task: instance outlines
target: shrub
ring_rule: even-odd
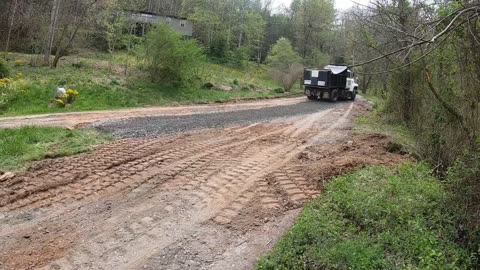
[[[352,174],[340,177],[330,181],[326,186],[326,193],[307,205],[295,224],[280,240],[270,255],[261,259],[258,264],[257,269],[468,269],[471,265],[469,253],[455,243],[456,235],[451,213],[445,209],[447,194],[439,181],[431,176],[428,166],[413,164],[406,164],[393,169],[378,167],[364,169]]]
[[[199,70],[205,61],[205,55],[195,40],[183,40],[181,35],[171,30],[169,26],[164,24],[159,24],[147,34],[144,49],[144,57],[146,68],[149,73],[152,80],[156,82],[162,82],[180,84],[190,83],[194,78],[198,77]]]
[[[15,66],[23,66],[27,64],[27,60],[20,58],[16,59],[15,58],[14,65]]]
[[[446,183],[450,193],[450,200],[447,205],[452,208],[452,212],[456,214],[458,223],[456,227],[458,228],[458,237],[461,242],[470,249],[477,252],[477,256],[480,256],[480,181],[480,142],[469,150],[455,162],[453,166],[449,168],[446,178]]]
[[[290,91],[293,86],[297,80],[301,77],[303,70],[303,65],[299,63],[301,63],[301,57],[294,51],[292,46],[289,40],[285,38],[280,38],[273,46],[266,59],[267,63],[271,70],[272,78],[276,81],[281,83],[286,91]]]
[[[19,91],[18,90],[17,84],[15,81],[23,77],[23,73],[16,73],[18,74],[10,78],[8,78],[8,77],[0,79],[0,108],[2,108],[6,106],[11,100],[15,98]]]
[[[2,79],[8,77],[10,74],[10,69],[6,60],[0,59],[0,79]]]

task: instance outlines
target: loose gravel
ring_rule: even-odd
[[[261,122],[267,122],[273,119],[313,113],[332,108],[336,106],[334,103],[311,101],[306,101],[297,104],[248,110],[244,110],[229,112],[198,114],[182,116],[168,116],[148,117],[132,118],[102,122],[95,124],[94,127],[101,132],[107,133],[119,138],[130,138],[152,136],[156,136],[164,134],[190,131],[207,128],[220,128],[234,125],[249,124]]]

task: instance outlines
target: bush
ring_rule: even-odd
[[[10,78],[8,78],[8,77],[0,79],[0,108],[5,108],[8,104],[11,101],[16,98],[16,97],[18,93],[18,88],[16,80],[21,79],[23,75],[22,73],[16,73],[18,74]]]
[[[164,24],[159,24],[147,34],[144,49],[144,59],[146,64],[146,68],[149,73],[152,80],[156,82],[162,82],[178,84],[183,84],[192,82],[197,76],[202,65],[205,61],[205,55],[195,40],[183,40],[181,35],[171,30],[169,26]]]
[[[468,252],[454,243],[456,235],[451,213],[445,210],[447,194],[438,180],[431,176],[428,168],[424,165],[406,164],[394,169],[379,167],[363,169],[353,174],[340,177],[329,182],[326,186],[326,192],[316,200],[307,205],[295,224],[279,241],[271,254],[261,259],[257,265],[257,269],[468,269],[471,265]]]
[[[468,247],[471,250],[477,252],[477,256],[480,256],[480,181],[480,141],[475,148],[474,146],[455,162],[453,166],[449,168],[446,178],[446,183],[450,193],[450,200],[447,205],[452,208],[452,212],[456,214],[458,222],[456,226],[458,229],[458,237],[461,243]]]
[[[282,84],[286,91],[290,91],[294,84],[301,76],[303,72],[303,65],[300,64],[301,58],[294,50],[289,40],[285,38],[280,38],[273,46],[266,59],[267,63],[271,70],[272,78],[276,81]]]
[[[16,59],[15,58],[14,65],[17,66],[23,66],[27,64],[27,60],[20,58]]]
[[[10,74],[10,69],[6,60],[0,59],[0,79],[2,79],[8,77]]]

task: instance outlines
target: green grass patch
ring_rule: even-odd
[[[15,93],[6,106],[0,106],[0,115],[6,116],[79,111],[102,110],[137,107],[220,102],[241,99],[275,97],[288,95],[290,93],[281,93],[273,90],[279,87],[268,77],[268,71],[265,66],[250,64],[241,69],[215,64],[206,64],[202,75],[203,81],[232,86],[233,91],[224,91],[205,89],[201,87],[201,83],[189,87],[183,86],[162,85],[150,82],[145,73],[138,67],[139,63],[133,62],[129,64],[130,77],[123,76],[122,53],[112,55],[94,54],[87,57],[69,56],[62,60],[56,70],[48,67],[32,67],[28,65],[15,66],[13,62],[17,59],[25,59],[29,61],[35,56],[19,54],[13,54],[9,62],[12,70],[12,74],[22,73],[24,77],[15,82]],[[54,97],[57,86],[65,86],[79,91],[79,95],[71,107],[65,108],[51,108],[47,105]],[[299,92],[299,88],[294,91]]]
[[[384,101],[380,98],[373,96],[367,96],[366,98],[375,103],[372,112],[367,115],[359,116],[355,119],[355,124],[353,130],[354,134],[382,134],[387,136],[404,151],[410,153],[414,156],[418,156],[416,143],[414,134],[408,127],[402,124],[392,122],[387,119],[382,111]]]
[[[257,269],[471,269],[469,253],[455,244],[456,231],[452,216],[445,209],[447,194],[439,181],[430,175],[429,167],[421,164],[405,164],[395,168],[379,167],[368,168],[331,180],[326,186],[326,192],[320,197],[307,205],[295,224],[280,240],[271,253],[258,261]]]
[[[84,130],[70,130],[65,128],[55,127],[23,127],[12,129],[0,129],[0,170],[14,170],[25,169],[31,161],[39,160],[48,157],[55,157],[66,156],[92,150],[95,146],[111,140],[111,136],[101,135],[93,130],[88,129]]]

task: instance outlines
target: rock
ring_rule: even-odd
[[[16,175],[15,174],[11,172],[4,172],[6,173],[2,173],[4,174],[0,176],[0,182],[2,182],[12,178]]]
[[[214,89],[224,91],[229,91],[233,90],[233,87],[225,85],[224,85],[218,84],[220,85],[216,85],[215,84]]]
[[[66,92],[65,88],[61,87],[59,87],[56,89],[56,93],[55,97],[58,98],[62,95],[65,94],[66,94]]]
[[[348,141],[347,144],[348,147],[352,147],[353,145],[353,141]]]

